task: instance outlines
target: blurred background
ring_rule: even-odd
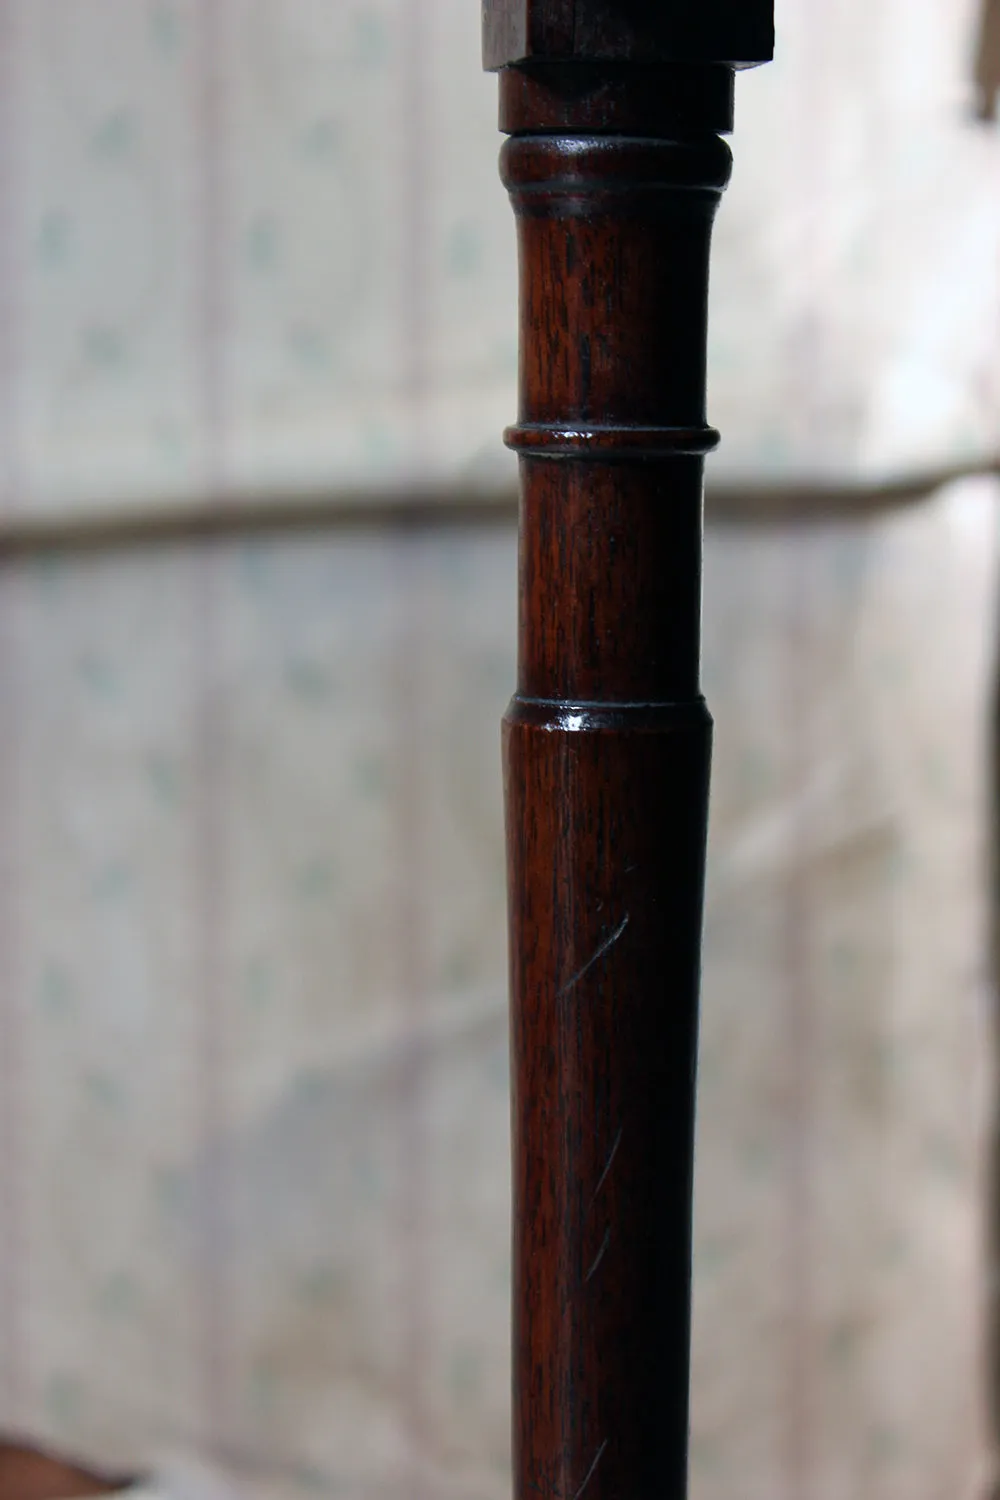
[[[508,1074],[498,722],[515,677],[515,475],[499,434],[514,413],[516,272],[512,215],[496,174],[496,80],[481,76],[476,0],[0,0],[0,1430],[109,1470],[148,1473],[171,1495],[500,1500],[509,1493]],[[725,437],[709,468],[705,686],[717,721],[697,1171],[692,1487],[694,1500],[949,1500],[986,1493],[991,1445],[989,1174],[993,1037],[989,931],[1000,379],[1000,149],[990,110],[1000,66],[1000,12],[973,0],[778,0],[779,60],[738,80],[735,178],[719,216],[713,293],[710,415]]]

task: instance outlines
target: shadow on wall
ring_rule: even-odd
[[[978,117],[985,121],[995,121],[997,114],[997,96],[1000,89],[1000,0],[983,0],[975,62],[975,81],[978,92],[977,109]]]

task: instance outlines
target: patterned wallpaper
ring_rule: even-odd
[[[513,677],[514,536],[503,525],[420,533],[339,532],[54,557],[3,569],[0,681],[0,1421],[102,1462],[142,1466],[197,1457],[241,1478],[235,1494],[499,1500],[508,1493],[508,1104],[498,720]],[[982,1149],[988,1065],[983,866],[986,812],[984,719],[997,536],[995,485],[973,480],[895,518],[797,528],[709,530],[705,680],[718,725],[706,943],[697,1196],[693,1493],[696,1500],[831,1500],[848,1493],[909,1500],[971,1495],[982,1472]]]
[[[496,436],[514,409],[515,259],[511,216],[496,174],[496,82],[479,72],[479,8],[468,0],[2,0],[0,10],[1,409],[7,510],[41,514],[202,503],[225,496],[363,492],[418,484],[472,489],[510,484],[511,469]],[[740,79],[736,174],[720,215],[713,301],[712,412],[726,439],[713,471],[732,480],[883,478],[975,460],[995,449],[995,345],[1000,208],[996,133],[971,119],[974,0],[842,0],[822,6],[787,0],[780,7],[777,63]]]
[[[240,0],[3,0],[3,181],[8,384],[7,421],[18,468],[8,479],[12,506],[54,511],[201,501],[225,493],[346,491],[427,480],[473,482],[484,455],[495,469],[498,434],[509,412],[515,358],[513,229],[496,173],[495,84],[478,69],[478,9],[462,0],[295,1]]]

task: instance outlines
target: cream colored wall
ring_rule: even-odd
[[[141,1464],[179,1452],[251,1466],[260,1494],[403,1495],[420,1475],[432,1493],[501,1498],[508,1488],[508,1137],[502,864],[497,723],[513,676],[514,536],[505,525],[411,534],[342,531],[48,558],[3,572],[0,980],[4,1028],[0,1064],[0,1385],[3,1421],[106,1462]],[[698,1162],[693,1480],[696,1497],[865,1494],[923,1500],[969,1493],[981,1464],[982,1146],[990,1035],[984,933],[985,774],[997,493],[991,481],[969,481],[895,517],[793,528],[710,528],[707,555],[706,684],[718,723],[707,929]]]
[[[479,72],[478,6],[466,0],[204,0],[2,0],[1,179],[5,508],[32,515],[206,502],[222,494],[364,491],[402,485],[507,485],[512,473],[496,437],[513,410],[515,263],[512,218],[496,176],[496,83]],[[995,344],[1000,208],[997,134],[971,120],[974,0],[782,1],[777,62],[739,79],[737,169],[719,218],[713,292],[711,411],[725,438],[713,472],[744,483],[798,478],[875,481],[976,459],[996,450]]]

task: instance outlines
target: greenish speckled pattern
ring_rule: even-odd
[[[502,1500],[508,1491],[508,1089],[498,720],[513,680],[514,536],[505,528],[404,537],[331,533],[221,545],[207,558],[182,547],[25,565],[5,575],[0,672],[0,1024],[0,1420],[104,1462],[143,1465],[177,1449],[252,1465],[254,1496],[403,1497],[418,1482],[453,1500]],[[985,725],[995,578],[997,489],[970,480],[895,518],[811,528],[708,530],[705,683],[718,722],[706,942],[697,1181],[693,1436],[693,1500],[862,1493],[898,1500],[969,1494],[980,1467],[981,1191],[989,1041],[984,929]]]
[[[45,515],[207,503],[223,494],[368,493],[411,483],[493,487],[511,482],[511,462],[496,438],[515,409],[515,256],[512,217],[496,176],[496,80],[480,73],[479,6],[464,0],[3,0],[4,86],[0,101],[4,327],[6,506]],[[971,121],[974,0],[846,0],[833,7],[791,0],[781,8],[777,61],[739,77],[735,174],[718,222],[711,325],[710,416],[725,438],[713,472],[732,481],[872,480],[973,462],[995,451],[1000,202],[997,134]]]

